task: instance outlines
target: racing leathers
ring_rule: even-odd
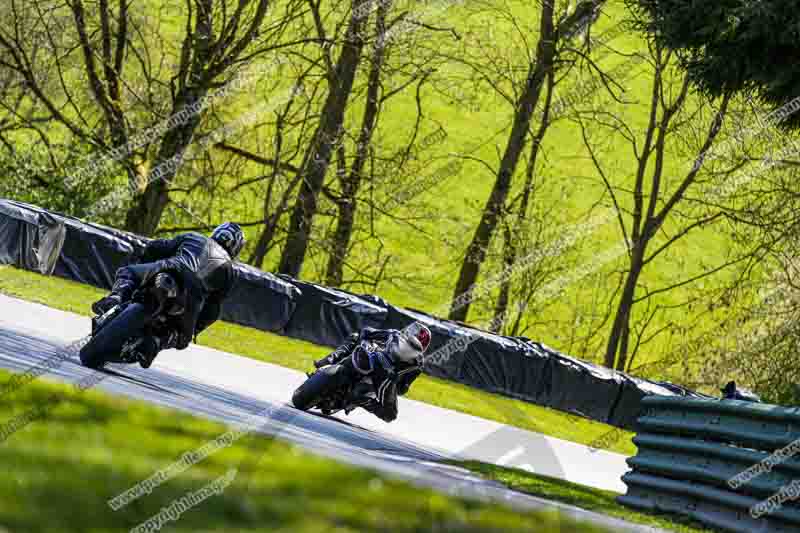
[[[340,363],[348,357],[352,358],[352,367],[355,372],[363,376],[369,376],[375,390],[377,400],[371,400],[362,407],[387,422],[395,420],[398,414],[397,397],[406,394],[414,380],[422,373],[421,361],[422,351],[416,339],[407,337],[403,332],[396,330],[380,330],[372,328],[365,328],[359,333],[352,334],[346,342],[326,357],[313,363],[316,368]]]
[[[177,276],[187,292],[186,311],[173,322],[174,331],[157,338],[143,340],[145,356],[141,362],[144,367],[149,367],[158,351],[170,348],[185,349],[194,337],[215,322],[220,316],[222,303],[235,284],[237,277],[233,261],[226,250],[213,240],[197,233],[187,233],[171,239],[159,239],[149,242],[139,258],[140,262],[118,269],[111,295],[94,304],[102,310],[104,301],[111,299],[111,303],[128,300],[139,286],[161,272],[171,272]]]

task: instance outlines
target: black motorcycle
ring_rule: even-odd
[[[358,372],[353,364],[352,357],[348,357],[337,364],[324,366],[309,375],[307,380],[293,393],[292,402],[295,407],[304,411],[316,408],[326,416],[342,411],[348,414],[357,408],[362,407],[377,400],[371,378]],[[379,347],[373,343],[363,341],[361,348],[372,354]]]
[[[178,275],[168,272],[161,272],[146,282],[134,292],[130,300],[122,302],[102,315],[92,318],[92,331],[90,340],[80,351],[80,359],[83,365],[95,369],[103,367],[107,362],[122,363],[136,363],[140,361],[135,347],[139,340],[148,336],[160,336],[168,330],[170,322],[183,314],[187,307],[187,293]]]

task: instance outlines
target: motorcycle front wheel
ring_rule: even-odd
[[[100,329],[80,351],[80,359],[82,364],[87,367],[97,369],[117,358],[123,347],[125,341],[142,333],[148,319],[148,313],[144,305],[137,303],[132,303],[127,306],[123,312],[113,319],[111,323]]]
[[[339,365],[332,365],[334,366],[323,367],[309,377],[294,393],[292,399],[293,405],[298,409],[305,411],[316,406],[339,387],[344,385],[343,381],[346,381],[346,369]]]

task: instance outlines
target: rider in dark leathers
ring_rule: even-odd
[[[342,375],[341,378],[351,380],[357,377],[369,375],[376,393],[377,401],[371,400],[362,407],[387,422],[395,420],[398,414],[397,398],[407,393],[414,380],[422,373],[422,357],[430,342],[430,330],[420,323],[416,323],[401,331],[392,329],[384,330],[365,328],[359,333],[352,334],[346,343],[324,358],[314,362],[316,369],[329,365],[339,364],[350,356],[353,365],[342,366],[343,369],[352,369],[353,375]],[[380,349],[370,353],[363,348],[365,341],[375,343]]]
[[[244,236],[238,224],[227,222],[216,228],[210,238],[196,233],[187,233],[171,239],[160,239],[149,242],[140,257],[138,263],[121,268],[116,272],[116,279],[110,294],[92,305],[93,312],[100,316],[120,303],[129,300],[137,288],[161,272],[168,271],[178,276],[187,291],[186,311],[173,323],[173,330],[160,336],[140,339],[134,351],[142,367],[148,368],[159,351],[170,348],[185,349],[193,338],[216,321],[220,317],[222,303],[235,284],[237,277],[233,261],[244,245]]]

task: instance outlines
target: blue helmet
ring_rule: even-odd
[[[236,258],[244,246],[245,242],[245,238],[242,229],[238,224],[231,222],[225,222],[214,229],[212,233],[211,238],[226,250],[232,259]]]

